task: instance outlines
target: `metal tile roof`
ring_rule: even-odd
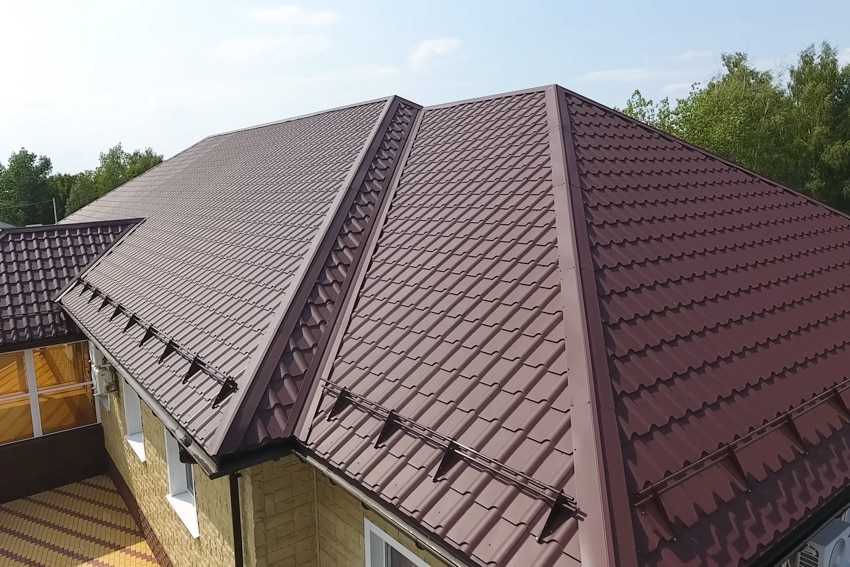
[[[138,220],[122,220],[96,223],[4,229],[0,234],[0,350],[16,350],[37,343],[69,337],[81,337],[80,331],[53,300],[62,288]]]
[[[322,397],[305,437],[308,448],[476,564],[737,565],[752,561],[820,508],[850,480],[850,352],[847,341],[850,218],[559,87],[425,109],[343,337],[322,384]],[[550,497],[561,491],[560,509]]]
[[[753,560],[819,510],[850,480],[850,391],[846,280],[850,270],[850,218],[557,86],[426,108],[393,98],[209,138],[75,214],[71,220],[147,217],[62,296],[62,304],[214,457],[235,456],[291,441],[393,508],[461,559],[479,565],[737,565]],[[231,393],[218,408],[212,404],[222,392]]]
[[[146,221],[97,265],[87,271],[81,280],[99,292],[94,301],[88,288],[78,286],[60,298],[67,311],[139,381],[210,455],[216,455],[222,434],[220,426],[228,423],[228,407],[236,404],[261,362],[312,256],[391,100],[387,99],[207,138],[70,216],[68,221],[144,217]],[[226,377],[236,382],[236,394],[217,407],[212,407]],[[209,372],[196,372],[183,384],[195,356]],[[170,340],[182,356],[168,355],[161,359]],[[142,321],[125,331],[130,313]],[[151,325],[158,340],[142,340]]]
[[[844,486],[850,476],[850,449],[848,399],[850,352],[846,339],[850,297],[846,283],[850,258],[850,219],[808,199],[573,94],[565,92],[603,325],[608,366],[615,399],[640,563],[664,565],[735,565],[758,556]]]
[[[309,446],[345,473],[481,565],[575,565],[581,557],[577,520],[571,517],[540,544],[535,541],[560,490],[575,496],[566,354],[564,340],[547,111],[543,91],[537,91],[441,108],[425,110],[338,355],[330,378],[336,389],[327,390],[309,435]],[[455,463],[433,483],[435,469],[448,452],[445,439],[459,444]],[[354,401],[329,421],[342,387]],[[494,464],[480,461],[476,453],[492,458],[511,472],[494,475]],[[394,426],[388,410],[413,423],[408,426]],[[531,491],[528,479],[512,473],[519,472],[545,486]],[[386,438],[375,444],[386,423],[390,423]]]

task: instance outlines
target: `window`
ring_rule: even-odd
[[[78,342],[22,351],[0,354],[0,444],[29,438],[95,423],[98,421],[88,363],[86,342]]]
[[[144,438],[142,429],[141,406],[140,398],[133,388],[125,381],[123,383],[124,405],[125,420],[127,433],[125,439],[141,461],[145,462],[145,457]]]
[[[174,437],[167,430],[165,433],[167,466],[168,470],[169,493],[166,497],[178,515],[193,537],[198,538],[199,532],[195,496],[195,489],[192,464],[180,462],[180,446]]]
[[[365,519],[365,541],[366,567],[429,567],[425,562],[367,519]]]

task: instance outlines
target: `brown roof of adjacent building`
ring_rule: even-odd
[[[70,225],[17,228],[4,228],[0,234],[0,350],[17,350],[37,344],[83,338],[82,334],[53,299],[71,280],[138,220],[121,220]]]
[[[825,507],[850,477],[847,314],[850,218],[558,86],[426,108],[395,98],[209,138],[77,213],[71,220],[144,216],[148,220],[77,280],[61,301],[71,314],[221,465],[237,466],[239,457],[288,446],[320,460],[463,561],[479,565],[734,565],[751,562]]]

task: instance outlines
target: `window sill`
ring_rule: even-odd
[[[143,432],[139,432],[137,433],[125,436],[125,440],[138,457],[141,462],[146,462]]]
[[[193,495],[187,491],[179,493],[165,496],[178,516],[191,534],[193,538],[199,538],[199,530],[197,512]]]

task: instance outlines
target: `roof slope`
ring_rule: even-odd
[[[557,86],[555,104],[540,89],[425,109],[333,364],[329,367],[306,443],[317,455],[476,564],[738,565],[758,557],[850,481],[850,350],[848,344],[850,220],[806,198]]]
[[[576,519],[570,520],[540,545],[535,540],[559,491],[574,495],[569,393],[560,293],[548,119],[543,90],[425,110],[350,322],[310,435],[309,446],[377,495],[481,565],[574,565],[580,558]],[[352,401],[332,420],[327,420],[343,389]],[[455,464],[431,480],[445,453]],[[448,439],[468,450],[446,453]],[[405,420],[402,426],[387,418],[390,410]],[[544,486],[532,486],[527,476]],[[376,443],[387,422],[391,425]]]
[[[17,350],[38,343],[60,339],[64,337],[82,338],[80,331],[52,299],[81,271],[138,220],[123,220],[96,223],[4,229],[0,234],[0,332],[0,350]]]
[[[216,455],[223,425],[227,426],[230,401],[213,408],[219,396],[236,391],[228,400],[239,401],[272,341],[316,249],[392,100],[386,99],[208,138],[73,214],[69,221],[140,216],[147,221],[79,280],[88,285],[71,290],[60,299],[71,315],[151,393],[210,455]]]
[[[564,93],[568,106],[603,324],[611,382],[615,395],[641,563],[667,565],[733,565],[757,556],[842,488],[850,476],[850,432],[848,418],[850,291],[847,285],[850,262],[850,220],[808,199],[570,93]]]

